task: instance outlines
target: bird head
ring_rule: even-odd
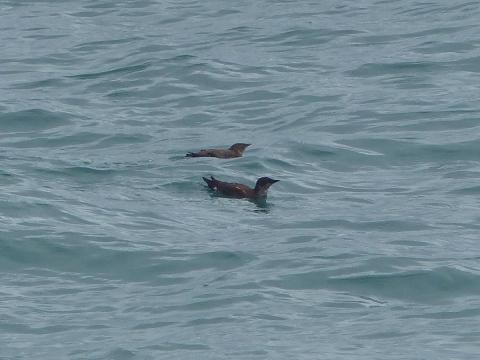
[[[230,148],[230,150],[232,150],[240,154],[244,154],[243,153],[247,147],[251,145],[252,144],[240,143],[234,143]]]
[[[258,197],[263,197],[267,195],[267,192],[270,186],[279,181],[280,180],[275,180],[268,177],[262,177],[257,180],[254,190]]]

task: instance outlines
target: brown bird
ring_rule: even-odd
[[[186,154],[186,157],[213,157],[220,158],[224,159],[231,158],[241,157],[246,148],[252,144],[239,143],[235,143],[228,149],[203,149],[198,152],[190,152]]]
[[[210,179],[203,177],[203,179],[207,184],[209,188],[220,194],[227,196],[238,198],[258,199],[262,198],[266,198],[269,187],[280,180],[275,180],[268,177],[262,177],[257,180],[255,187],[253,189],[245,185],[237,183],[231,183],[220,181],[216,179],[212,176]]]

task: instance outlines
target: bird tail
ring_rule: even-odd
[[[198,157],[198,153],[190,152],[189,152],[184,156],[187,157]]]
[[[202,177],[203,179],[207,184],[209,188],[213,190],[215,189],[217,184],[217,180],[212,176],[211,175],[211,179],[207,179],[209,178]]]

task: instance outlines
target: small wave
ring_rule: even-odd
[[[132,330],[136,330],[155,329],[160,328],[172,325],[172,324],[176,324],[173,322],[158,321],[156,322],[144,322],[139,324],[132,327]]]
[[[455,171],[444,175],[445,178],[460,179],[480,179],[480,171],[476,171],[465,170],[461,171]]]
[[[66,325],[54,325],[39,327],[32,327],[28,325],[17,323],[1,323],[0,327],[3,331],[7,331],[12,333],[21,334],[31,334],[42,335],[49,334],[62,333],[71,330],[78,329],[78,326]]]
[[[373,35],[359,36],[353,41],[362,43],[366,45],[371,46],[377,44],[382,44],[391,43],[405,39],[416,38],[424,39],[428,36],[433,36],[441,34],[453,34],[461,31],[466,29],[468,27],[462,26],[455,27],[440,27],[432,29],[410,32],[393,34],[383,35]]]
[[[89,184],[93,184],[97,182],[108,181],[113,177],[121,173],[124,170],[120,170],[111,168],[97,168],[86,166],[66,166],[68,167],[45,168],[37,168],[36,171],[46,176],[52,177],[57,180],[60,178],[68,178],[77,182],[82,183]]]
[[[67,83],[62,79],[54,78],[50,78],[52,79],[46,79],[37,81],[25,82],[18,83],[11,86],[11,88],[16,89],[36,89],[55,88],[59,88],[66,87]]]
[[[91,73],[87,73],[76,75],[67,76],[70,78],[78,79],[82,80],[102,78],[103,77],[107,77],[111,75],[122,74],[127,74],[142,71],[146,69],[150,66],[150,63],[146,63],[142,64],[122,67],[109,70],[100,72]]]
[[[290,229],[294,228],[299,229],[326,228],[333,228],[348,229],[368,231],[391,232],[399,232],[422,231],[432,229],[432,227],[420,222],[397,220],[369,221],[355,222],[341,219],[329,220],[318,219],[318,220],[295,221],[295,223],[285,224],[278,224],[277,227],[284,229]]]
[[[219,308],[233,306],[231,305],[242,303],[252,304],[264,300],[264,296],[259,294],[252,294],[254,295],[234,296],[224,297],[190,302],[185,304],[177,305],[169,307],[168,311],[201,311],[217,309]]]
[[[422,62],[407,62],[385,63],[372,63],[360,65],[357,69],[346,72],[351,76],[356,77],[373,77],[389,75],[408,74],[415,74],[436,71],[443,68],[442,63],[424,61]]]
[[[53,112],[42,109],[30,109],[14,112],[0,113],[0,128],[2,132],[27,132],[45,130],[69,124],[74,116],[70,114],[62,112]]]
[[[166,351],[192,351],[207,350],[211,350],[211,347],[207,345],[203,344],[180,343],[170,342],[166,342],[161,345],[153,345],[145,347],[146,349],[153,350],[159,350],[163,352]]]
[[[214,317],[210,318],[200,318],[192,320],[182,326],[187,327],[194,326],[192,327],[200,326],[204,326],[229,323],[236,322],[238,322],[238,320],[233,318],[227,317]]]
[[[107,148],[114,147],[119,145],[128,144],[136,144],[143,143],[147,142],[153,138],[151,135],[143,134],[116,134],[104,138],[95,144],[92,148]]]
[[[453,194],[468,195],[473,195],[480,194],[480,186],[470,186],[472,187],[468,187],[457,189],[451,191],[449,192]]]
[[[291,275],[286,275],[277,280],[270,280],[264,281],[265,285],[288,289],[333,289],[363,296],[373,296],[377,298],[388,298],[433,303],[449,300],[456,297],[473,296],[480,294],[480,276],[477,274],[448,267],[440,267],[431,270],[411,271],[383,274],[340,276],[332,276],[326,271],[315,271]]]
[[[344,144],[373,151],[382,154],[387,158],[390,165],[401,163],[417,163],[426,162],[433,163],[437,162],[444,163],[453,160],[467,160],[476,161],[478,152],[480,151],[480,139],[475,139],[470,141],[466,141],[440,144],[425,144],[404,140],[395,140],[383,138],[362,138],[358,137],[354,140],[343,141]]]
[[[323,44],[337,39],[341,37],[361,33],[361,32],[354,30],[343,30],[317,29],[304,28],[300,29],[290,30],[281,33],[265,37],[261,37],[254,40],[256,42],[269,44],[271,46],[309,46]]]
[[[94,133],[84,132],[80,132],[73,135],[61,136],[50,136],[42,137],[38,136],[26,140],[14,141],[3,144],[6,146],[16,148],[53,148],[64,147],[64,148],[95,143],[100,139],[104,138],[106,136],[100,134]]]
[[[130,43],[138,41],[142,39],[141,37],[130,37],[132,38],[119,39],[115,39],[99,41],[87,42],[79,44],[73,47],[72,51],[81,51],[90,52],[107,48],[113,45],[121,45]]]

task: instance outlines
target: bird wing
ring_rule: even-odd
[[[195,154],[199,157],[223,157],[224,155],[225,150],[219,149],[201,149],[200,151]]]
[[[217,190],[221,193],[228,196],[238,197],[242,198],[243,197],[251,197],[254,191],[247,186],[242,184],[234,183],[232,183],[218,182]]]
[[[188,157],[213,157],[226,159],[228,158],[239,157],[239,155],[235,152],[229,149],[201,149],[200,151],[196,152],[191,152],[186,155]]]

